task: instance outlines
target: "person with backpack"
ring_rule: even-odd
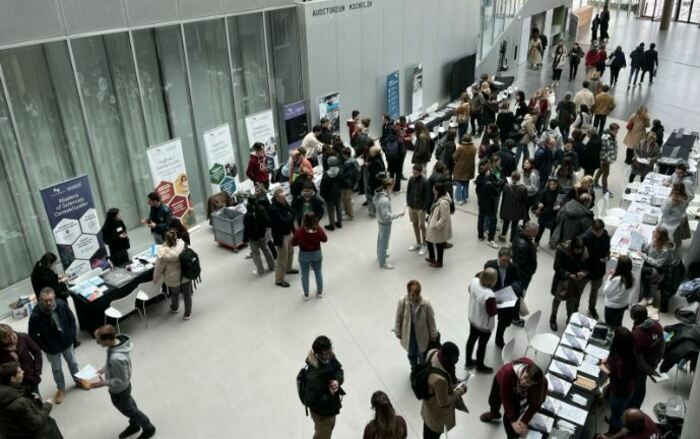
[[[459,381],[456,376],[455,367],[459,360],[459,349],[453,342],[446,342],[438,349],[430,350],[427,355],[427,362],[424,367],[415,369],[412,375],[412,387],[416,396],[420,396],[422,400],[421,416],[423,420],[423,439],[439,439],[443,432],[449,431],[456,425],[455,410],[467,411],[462,397],[467,391],[466,381]]]
[[[186,244],[181,240],[177,239],[175,232],[171,230],[167,230],[164,235],[165,241],[163,245],[159,247],[155,264],[153,282],[156,284],[164,283],[169,290],[171,299],[170,310],[173,315],[178,313],[180,293],[182,294],[185,306],[184,319],[187,321],[191,319],[192,304],[192,283],[193,279],[187,278],[182,270],[181,257],[186,248]]]
[[[260,253],[262,252],[268,265],[269,271],[275,271],[275,260],[268,246],[266,238],[266,231],[269,226],[269,219],[267,211],[263,205],[257,202],[256,198],[250,197],[247,204],[247,210],[243,220],[244,224],[244,230],[243,241],[250,246],[252,259],[256,268],[253,272],[254,275],[263,276],[265,273]]]
[[[425,363],[425,356],[429,346],[437,341],[439,334],[436,326],[433,308],[429,300],[421,295],[422,286],[418,280],[410,280],[407,284],[407,294],[398,301],[395,320],[394,333],[400,341],[402,346],[408,352],[408,358],[412,371],[417,365]]]
[[[663,358],[665,349],[665,344],[662,325],[657,321],[649,318],[647,308],[644,306],[637,304],[630,309],[630,316],[633,321],[633,326],[631,331],[634,342],[634,352],[636,359],[637,370],[634,393],[627,407],[637,408],[641,408],[645,398],[647,378],[654,374],[659,364]]]
[[[342,396],[346,394],[341,387],[344,381],[344,372],[341,364],[337,359],[334,353],[331,341],[328,337],[321,335],[316,338],[306,359],[306,367],[300,371],[297,377],[297,386],[299,395],[305,407],[310,411],[314,426],[314,434],[313,439],[330,439],[335,425],[336,417],[339,413],[342,405]]]
[[[402,416],[396,414],[394,408],[386,394],[381,391],[375,391],[371,398],[371,406],[375,413],[375,418],[366,425],[363,435],[363,439],[407,439],[407,426],[406,422]]]
[[[465,369],[472,369],[476,365],[477,372],[490,373],[494,370],[485,365],[484,361],[487,343],[495,326],[495,317],[497,313],[496,301],[493,289],[498,279],[498,272],[492,268],[486,268],[470,281],[468,286],[469,304],[468,309],[469,331],[465,354]],[[471,356],[478,339],[478,345],[476,355],[476,363]]]
[[[400,191],[403,160],[406,153],[406,149],[404,144],[398,134],[398,129],[393,125],[388,128],[388,132],[381,145],[383,151],[387,161],[387,168],[389,175],[395,181],[393,191],[398,192]]]
[[[360,167],[356,158],[352,157],[352,151],[349,147],[345,147],[342,152],[343,161],[341,173],[342,177],[341,182],[341,199],[346,219],[350,220],[354,220],[354,212],[352,196],[353,191],[360,177]]]
[[[547,395],[548,382],[543,372],[530,358],[523,357],[514,361],[504,364],[495,375],[488,400],[490,410],[480,416],[481,422],[489,422],[503,418],[503,425],[508,439],[513,439],[525,437],[528,430],[528,425],[533,416],[538,412]],[[504,414],[500,413],[500,406],[503,406]]]
[[[324,227],[331,232],[337,228],[342,228],[341,198],[342,178],[338,157],[332,156],[328,160],[328,167],[323,174],[320,185],[320,195],[325,202],[328,212],[329,223]]]

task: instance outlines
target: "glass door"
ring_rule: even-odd
[[[640,17],[649,18],[653,20],[660,20],[662,12],[663,4],[663,0],[642,0],[642,7],[640,13]]]
[[[679,0],[679,2],[676,11],[675,20],[677,21],[689,23],[700,23],[700,0]]]

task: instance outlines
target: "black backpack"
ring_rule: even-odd
[[[449,381],[449,378],[446,372],[432,366],[432,359],[436,352],[433,352],[427,359],[425,363],[416,366],[411,372],[410,378],[411,380],[411,385],[413,392],[417,399],[422,400],[429,400],[433,395],[431,392],[429,384],[429,378],[431,374],[435,373],[440,375]]]
[[[386,143],[384,147],[384,152],[387,159],[396,159],[400,158],[400,150],[398,142],[398,139],[394,138]]]
[[[296,384],[298,396],[301,402],[304,406],[306,411],[306,415],[308,416],[308,407],[305,401],[305,395],[307,384],[307,379],[308,367],[304,367],[299,370],[296,379]]]
[[[198,255],[190,246],[186,246],[179,256],[179,260],[181,268],[181,278],[186,278],[193,281],[201,280],[200,276],[201,272],[200,260]]]

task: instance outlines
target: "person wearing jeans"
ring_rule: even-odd
[[[484,364],[486,345],[495,326],[495,317],[497,313],[496,299],[493,290],[498,278],[498,272],[492,268],[486,268],[475,278],[471,280],[468,287],[469,299],[469,305],[468,316],[470,328],[465,353],[465,368],[470,369],[475,365],[478,371],[491,374],[492,369]],[[472,353],[478,340],[478,345],[476,355],[476,363],[472,357]]]
[[[304,300],[308,300],[309,296],[309,269],[313,267],[317,289],[316,294],[318,298],[323,298],[322,254],[321,249],[321,242],[327,242],[327,236],[323,228],[319,226],[318,221],[313,212],[305,212],[301,227],[297,229],[292,240],[292,245],[300,247],[298,260],[300,265],[301,273],[302,286],[304,294]]]
[[[614,97],[608,93],[610,89],[608,85],[604,85],[601,92],[596,95],[591,111],[594,115],[594,125],[598,130],[599,135],[602,136],[605,129],[606,120],[608,115],[614,110],[616,106]]]
[[[394,333],[400,341],[402,346],[407,352],[408,359],[412,370],[418,365],[425,363],[425,355],[430,345],[438,339],[439,334],[435,323],[434,310],[429,300],[421,296],[421,284],[416,280],[412,280],[407,283],[407,294],[399,300],[395,318]]]
[[[388,178],[383,180],[380,190],[375,194],[373,199],[376,212],[376,216],[378,225],[377,248],[377,258],[380,268],[388,269],[392,269],[395,267],[386,261],[391,231],[392,222],[396,219],[405,215],[405,210],[399,213],[393,213],[391,209],[391,199],[389,194],[394,183],[392,178]]]
[[[447,193],[446,183],[442,183],[433,185],[433,192],[435,200],[428,223],[426,237],[429,256],[426,260],[431,267],[438,268],[442,267],[444,250],[448,241],[451,237],[451,228],[450,199]]]
[[[185,305],[184,320],[190,320],[192,308],[192,280],[183,277],[181,269],[180,256],[187,246],[182,240],[178,239],[174,230],[167,230],[164,235],[165,243],[159,248],[154,270],[154,284],[164,283],[170,292],[171,301],[170,310],[173,315],[178,313],[180,293],[182,294]]]
[[[58,405],[64,400],[65,384],[61,361],[62,356],[66,361],[72,377],[77,386],[81,388],[88,388],[84,382],[75,377],[79,369],[73,346],[76,339],[76,326],[75,317],[65,301],[56,299],[54,291],[49,287],[45,287],[38,293],[38,304],[33,310],[29,320],[28,333],[31,338],[47,356],[50,364],[57,389],[54,400]]]
[[[453,178],[456,182],[455,201],[458,205],[462,205],[468,202],[469,194],[469,182],[475,177],[475,163],[476,149],[473,143],[471,135],[466,134],[461,137],[461,142],[457,147],[453,156],[454,163],[453,174]]]
[[[478,233],[478,238],[480,241],[484,240],[484,236],[485,230],[488,234],[488,241],[490,246],[496,248],[499,246],[494,242],[497,222],[496,214],[497,208],[497,204],[500,194],[500,187],[502,184],[496,178],[491,175],[488,162],[485,161],[479,164],[479,174],[475,180],[476,192],[478,199],[478,221],[477,225]]]
[[[602,184],[603,192],[609,194],[612,198],[612,194],[608,189],[608,178],[610,170],[610,165],[616,161],[618,145],[616,137],[619,130],[619,125],[616,123],[611,123],[607,131],[607,133],[602,136],[602,147],[600,153],[600,167],[596,172],[594,179],[594,185],[598,185],[599,180],[602,175]]]

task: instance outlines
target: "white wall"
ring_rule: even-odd
[[[348,119],[352,110],[356,109],[373,120],[372,135],[379,134],[381,114],[385,112],[385,81],[388,73],[398,69],[400,76],[400,96],[401,114],[410,113],[410,71],[416,63],[423,63],[423,102],[425,108],[436,102],[444,104],[450,99],[446,81],[450,63],[462,57],[476,53],[479,25],[479,0],[373,0],[364,2],[365,8],[350,10],[350,4],[363,3],[359,0],[318,0],[298,4],[305,71],[305,93],[309,102],[312,123],[318,122],[318,97],[337,91],[340,95],[341,125]],[[342,12],[317,15],[318,11],[327,8],[343,8]]]

